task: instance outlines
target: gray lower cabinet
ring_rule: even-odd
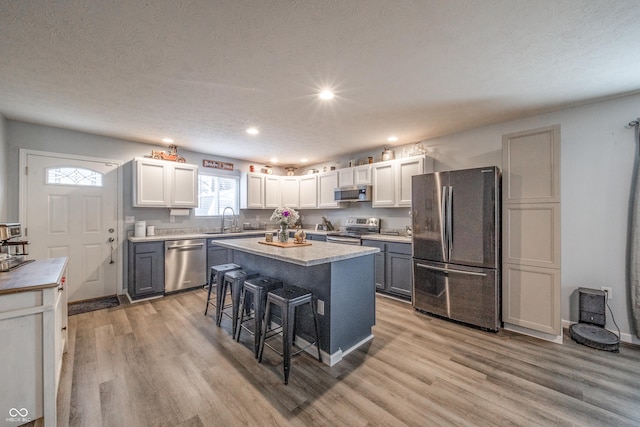
[[[326,241],[326,235],[320,234],[315,234],[307,233],[306,236],[306,240],[322,241]]]
[[[138,243],[128,242],[128,291],[129,295],[133,300],[138,299],[164,294],[164,242],[148,242]]]
[[[308,241],[326,241],[326,235],[322,234],[314,234],[306,232],[305,231],[306,235],[305,239]],[[295,230],[290,230],[289,233],[290,238],[294,238]]]
[[[411,243],[388,242],[362,239],[362,245],[364,246],[380,248],[380,252],[375,255],[375,278],[377,291],[387,293],[401,298],[410,299],[412,292],[412,278]]]
[[[232,251],[215,243],[209,239],[207,249],[207,283],[209,280],[210,270],[212,266],[229,263],[232,262]]]

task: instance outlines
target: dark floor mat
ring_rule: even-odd
[[[70,303],[68,306],[68,315],[70,316],[102,309],[104,309],[118,306],[120,303],[116,296],[111,296],[113,297],[109,297],[85,301],[74,303]]]

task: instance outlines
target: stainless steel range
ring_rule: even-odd
[[[361,240],[362,236],[380,233],[380,218],[352,217],[347,217],[345,220],[345,231],[333,232],[327,234],[327,242],[331,243],[335,243],[355,245],[361,245]]]

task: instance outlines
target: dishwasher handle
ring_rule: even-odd
[[[168,246],[167,249],[167,250],[174,249],[189,249],[203,247],[204,245],[204,243],[198,243],[200,244],[181,245]]]

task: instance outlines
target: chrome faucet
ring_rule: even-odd
[[[232,212],[233,218],[232,227],[236,220],[234,209],[228,206],[223,210],[223,212],[221,224],[221,233],[224,233],[225,215],[227,209],[230,209]]]

